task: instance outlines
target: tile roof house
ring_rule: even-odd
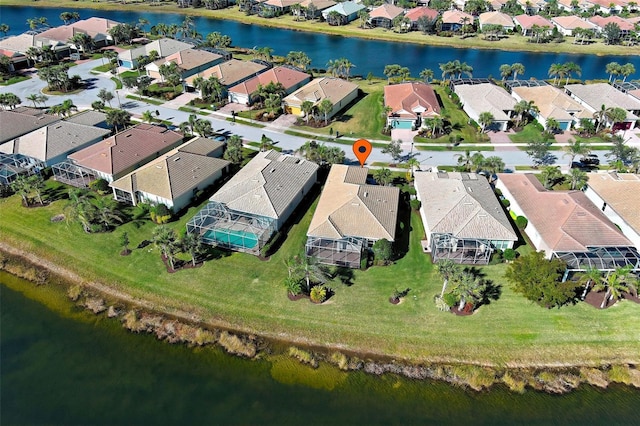
[[[391,108],[387,116],[387,126],[394,128],[412,129],[426,126],[425,119],[441,116],[440,115],[441,108],[436,95],[431,85],[420,82],[410,82],[392,85],[388,85],[384,87],[384,106]]]
[[[538,27],[548,29],[547,33],[550,33],[554,26],[552,22],[545,18],[539,15],[532,15],[523,14],[513,17],[513,20],[516,25],[520,27],[522,31],[522,35],[527,36],[533,34],[533,30],[536,26]]]
[[[299,4],[301,0],[267,0],[261,4],[263,8],[271,9],[276,16],[285,13],[289,12],[294,4]]]
[[[360,10],[366,9],[367,8],[363,5],[354,1],[344,1],[337,4],[322,11],[322,15],[325,21],[327,20],[327,16],[333,12],[336,12],[342,16],[341,26],[356,19]]]
[[[439,12],[437,10],[429,8],[430,7],[420,6],[411,9],[407,11],[405,15],[411,22],[412,27],[410,28],[413,30],[419,30],[418,25],[418,21],[422,16],[426,17],[434,26],[439,16]]]
[[[331,7],[336,6],[337,2],[333,0],[305,0],[299,3],[304,12],[305,19],[314,19],[322,16],[322,11]],[[312,4],[315,9],[315,12],[308,10]]]
[[[578,124],[581,118],[593,119],[592,113],[569,96],[556,87],[549,85],[543,85],[534,87],[512,87],[512,96],[518,101],[522,100],[531,101],[539,108],[539,112],[533,114],[537,121],[546,129],[547,120],[551,118],[556,119],[560,126],[560,129],[564,131],[570,129],[572,123]]]
[[[161,59],[159,59],[145,66],[147,75],[155,79],[162,80],[159,70],[162,65],[171,62],[175,62],[180,71],[181,78],[185,79],[193,75],[204,71],[209,68],[224,62],[226,59],[221,55],[204,50],[188,48],[175,53]]]
[[[0,152],[19,154],[38,160],[48,167],[64,161],[68,155],[85,148],[101,140],[112,132],[108,129],[65,121],[59,121],[40,128],[4,144],[0,145]]]
[[[55,122],[60,121],[60,117],[44,113],[42,110],[26,107],[17,107],[10,110],[0,110],[0,145],[9,142],[13,142],[14,139]]]
[[[164,154],[141,167],[111,183],[115,199],[121,202],[136,205],[141,202],[156,204],[163,204],[177,212],[188,206],[197,192],[205,189],[222,177],[227,172],[230,162],[216,157],[221,155],[224,144],[207,138],[197,137]]]
[[[626,237],[630,239],[637,249],[640,250],[640,196],[640,175],[636,174],[610,172],[612,173],[589,173],[587,187],[584,193],[595,205],[601,209],[608,218],[620,228]]]
[[[504,13],[496,11],[491,12],[484,12],[479,15],[478,20],[480,30],[482,30],[484,26],[489,25],[498,25],[502,27],[506,31],[512,31],[515,27],[513,19],[508,15]]]
[[[473,16],[467,13],[457,10],[447,10],[442,13],[442,31],[459,31],[465,23],[468,24],[473,24],[475,20]]]
[[[391,28],[393,25],[393,20],[404,13],[404,9],[394,5],[385,3],[375,8],[369,12],[369,22],[372,27],[376,27]]]
[[[496,185],[510,202],[510,208],[515,214],[525,216],[528,221],[525,231],[536,250],[544,251],[546,258],[558,257],[566,262],[569,270],[584,270],[590,266],[603,270],[611,270],[617,265],[631,261],[635,268],[640,268],[640,259],[631,242],[582,191],[547,191],[533,173],[504,174],[500,173]]]
[[[337,113],[348,105],[357,98],[359,91],[357,84],[339,78],[323,77],[313,80],[283,99],[284,110],[289,114],[294,114],[300,116],[304,115],[301,106],[304,101],[310,101],[315,106],[319,105],[324,99],[329,99],[333,104],[333,110],[328,114],[328,118],[332,117]]]
[[[479,84],[455,84],[454,91],[458,96],[463,106],[463,109],[471,119],[478,123],[480,114],[484,112],[488,112],[492,114],[494,118],[493,123],[488,128],[493,130],[506,131],[510,120],[513,115],[516,101],[504,88],[490,83],[483,83]]]
[[[629,4],[629,0],[586,0],[587,10],[595,6],[599,12],[605,14],[615,14],[621,12],[624,6]]]
[[[415,172],[414,183],[418,198],[421,202],[420,214],[424,225],[429,249],[433,262],[443,259],[449,259],[457,263],[480,264],[487,264],[494,250],[512,248],[518,237],[494,192],[485,177],[474,173],[442,172]]]
[[[281,228],[316,182],[318,165],[300,158],[271,151],[260,152],[211,197],[208,204],[187,223],[187,232],[200,234],[205,243],[224,247],[233,250],[258,255],[271,236]]]
[[[36,33],[29,32],[14,36],[5,38],[0,41],[0,49],[16,52],[25,53],[31,47],[41,48],[45,46],[49,46],[58,54],[68,52],[68,46],[65,40],[64,42],[47,39],[39,39]]]
[[[223,86],[227,89],[258,75],[268,69],[267,65],[251,61],[245,61],[232,59],[209,68],[195,75],[193,75],[185,79],[185,84],[190,87],[193,87],[194,81],[198,76],[207,79],[213,76],[217,78]]]
[[[163,38],[161,39],[155,40],[140,47],[135,48],[122,51],[118,56],[118,62],[120,66],[130,69],[135,69],[137,66],[137,58],[140,56],[149,56],[151,51],[156,51],[161,59],[182,50],[188,49],[193,47],[192,44],[183,42],[169,38]]]
[[[384,239],[393,242],[395,237],[399,204],[399,189],[395,187],[366,184],[368,169],[366,168],[336,164],[332,166],[307,232],[306,255],[317,259],[321,263],[359,269],[364,254],[377,240]]]
[[[266,86],[270,83],[278,84],[282,84],[286,95],[291,93],[310,81],[311,75],[288,66],[279,66],[268,70],[250,79],[231,87],[228,91],[228,96],[229,102],[251,105],[258,91],[258,86]]]
[[[630,32],[634,30],[634,24],[625,19],[615,15],[604,17],[597,15],[590,18],[589,17],[589,21],[596,26],[597,30],[601,33],[603,32],[606,25],[611,23],[616,25],[620,28],[620,32],[621,36],[626,36]]]
[[[9,71],[14,72],[19,69],[23,69],[29,67],[29,58],[23,53],[11,50],[5,49],[0,48],[0,56],[5,56],[9,58]]]
[[[94,110],[86,110],[73,115],[65,119],[66,122],[81,124],[89,126],[93,126],[103,128],[110,128],[106,122],[107,115],[102,112]]]
[[[565,92],[586,108],[592,113],[600,110],[603,104],[607,108],[620,108],[627,111],[627,116],[623,123],[616,123],[616,128],[613,130],[631,129],[635,127],[638,120],[640,120],[640,101],[606,83],[596,83],[587,85],[579,84],[571,84],[564,86]]]
[[[577,16],[572,15],[570,16],[559,16],[551,18],[551,21],[561,33],[565,36],[572,36],[573,32],[576,28],[596,30],[596,26],[593,24]]]
[[[161,126],[146,124],[139,124],[104,140],[74,153],[68,156],[68,161],[54,168],[55,179],[74,185],[73,176],[68,176],[61,172],[68,170],[67,166],[71,165],[83,169],[97,178],[101,178],[111,182],[121,177],[172,149],[182,142],[184,135]]]

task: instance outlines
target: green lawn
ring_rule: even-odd
[[[599,311],[583,303],[556,310],[543,309],[514,294],[502,277],[506,265],[486,267],[483,271],[502,288],[502,296],[470,317],[460,317],[438,311],[432,300],[442,287],[426,255],[421,251],[422,225],[418,215],[402,221],[404,230],[411,230],[408,253],[394,265],[354,272],[353,285],[347,286],[337,282],[330,283],[336,294],[324,305],[314,305],[305,300],[291,303],[286,296],[282,281],[287,274],[283,260],[303,250],[305,236],[315,204],[306,212],[303,208],[280,250],[267,261],[241,253],[224,254],[200,268],[181,271],[170,275],[164,270],[158,250],[152,246],[136,250],[128,257],[119,256],[118,239],[123,231],[128,231],[132,247],[150,237],[155,226],[149,221],[138,227],[129,222],[112,233],[88,235],[83,232],[78,224],[62,222],[52,223],[51,217],[63,211],[65,201],[56,201],[44,208],[24,209],[16,195],[0,201],[0,240],[51,260],[80,274],[87,280],[96,280],[150,301],[157,307],[192,312],[204,321],[279,338],[290,336],[297,341],[321,345],[334,345],[347,350],[394,354],[399,358],[417,361],[463,361],[515,366],[529,363],[561,365],[565,363],[589,363],[637,361],[640,353],[640,330],[631,319],[637,316],[639,306],[627,300],[606,311]],[[395,288],[411,290],[400,305],[389,304],[388,299]],[[180,231],[199,208],[195,207],[170,225]]]
[[[541,126],[536,123],[529,123],[519,132],[515,134],[509,136],[512,142],[517,143],[524,143],[544,141],[546,140],[543,135]]]
[[[8,78],[6,80],[4,75],[0,80],[0,85],[3,86],[7,86],[27,80],[31,78],[32,77],[21,75],[17,75],[15,76],[11,76]]]

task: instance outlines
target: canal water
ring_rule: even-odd
[[[344,424],[509,424],[615,425],[637,423],[640,391],[624,386],[613,386],[605,391],[585,386],[567,395],[555,396],[533,391],[520,395],[499,387],[479,394],[434,381],[414,381],[392,375],[377,377],[358,372],[345,373],[323,364],[317,371],[282,356],[270,356],[263,360],[251,361],[230,356],[212,348],[191,348],[163,343],[148,335],[134,335],[122,329],[117,321],[80,311],[69,302],[60,290],[51,285],[38,287],[0,271],[1,348],[0,409],[3,424],[40,424],[63,425],[86,424],[262,424],[267,425]]]
[[[636,55],[621,56],[518,52],[474,49],[461,49],[359,39],[265,27],[196,16],[194,21],[199,32],[205,35],[215,30],[230,36],[235,46],[250,47],[272,47],[276,55],[285,55],[291,51],[305,51],[312,60],[311,68],[325,68],[328,60],[346,57],[355,65],[351,74],[367,76],[369,72],[377,76],[383,76],[384,67],[389,64],[399,64],[409,68],[413,76],[417,77],[422,69],[428,68],[433,70],[436,76],[440,76],[439,65],[457,59],[474,67],[474,77],[500,77],[499,68],[501,64],[523,63],[526,68],[524,78],[534,77],[538,79],[548,78],[548,69],[552,63],[576,62],[582,69],[582,80],[608,78],[605,69],[606,64],[614,61],[620,63],[633,62],[638,72],[631,78],[640,78],[640,57]],[[73,9],[25,7],[1,7],[0,21],[11,26],[10,34],[18,34],[28,30],[27,19],[44,16],[51,25],[61,25],[60,13]],[[78,8],[81,18],[88,18],[93,14],[118,21],[137,23],[140,18],[145,18],[153,25],[159,22],[180,24],[184,18],[182,15],[145,12],[97,11]],[[452,44],[456,42],[456,38],[450,38]]]

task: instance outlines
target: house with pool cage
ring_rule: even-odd
[[[311,190],[317,179],[317,164],[295,156],[281,154],[273,150],[260,152],[212,196],[206,206],[187,222],[187,232],[200,234],[204,243],[236,251],[257,255],[273,235],[280,229],[303,199]]]
[[[497,249],[513,248],[518,237],[497,198],[485,177],[474,173],[444,172],[415,172],[414,183],[418,200],[421,202],[420,213],[424,225],[427,241],[423,243],[425,250],[430,253],[434,263],[442,259],[448,259],[459,264],[488,264],[492,253]]]
[[[619,267],[631,266],[633,273],[640,272],[640,255],[634,245],[610,219],[600,206],[595,206],[583,191],[575,191],[546,190],[533,173],[504,174],[500,173],[496,186],[510,202],[510,207],[516,214],[525,216],[529,222],[524,230],[536,250],[545,252],[546,259],[556,258],[562,260],[567,266],[564,279],[573,273],[590,269],[597,269],[607,274]],[[591,177],[595,183],[598,178]]]
[[[327,180],[308,230],[305,251],[307,256],[316,258],[319,263],[352,268],[359,268],[369,249],[377,240],[384,239],[394,243],[399,203],[399,191],[397,187],[366,184],[368,168],[335,164],[331,168]]]

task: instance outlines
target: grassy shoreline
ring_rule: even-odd
[[[353,22],[345,26],[330,26],[326,24],[301,21],[294,21],[292,16],[288,15],[269,19],[262,18],[254,15],[248,16],[234,7],[218,10],[210,10],[203,8],[180,8],[174,3],[154,7],[148,6],[145,10],[156,13],[167,13],[198,16],[216,19],[229,20],[268,27],[284,28],[298,31],[313,32],[348,37],[435,46],[462,48],[491,49],[513,51],[600,55],[640,55],[640,46],[611,46],[598,42],[591,45],[576,45],[571,42],[538,44],[528,42],[528,37],[513,35],[498,42],[484,40],[479,36],[465,38],[428,36],[415,32],[401,34],[381,29],[381,28],[364,30],[357,27],[357,23]],[[140,12],[141,5],[136,2],[125,3],[63,0],[40,0],[36,2],[29,0],[0,0],[0,6],[22,6],[37,7],[132,11]]]
[[[281,248],[267,262],[241,253],[225,253],[201,267],[167,274],[156,248],[135,249],[131,256],[119,256],[118,239],[123,230],[128,232],[133,247],[150,236],[155,226],[151,222],[123,224],[117,231],[105,234],[87,234],[75,223],[53,223],[50,218],[65,211],[65,200],[54,201],[47,207],[26,209],[20,206],[20,196],[0,200],[0,240],[4,245],[29,254],[33,259],[48,262],[51,267],[72,272],[78,282],[89,283],[96,288],[121,294],[146,307],[215,326],[312,347],[325,347],[355,353],[363,353],[415,363],[462,363],[496,367],[573,366],[600,366],[608,364],[636,364],[640,362],[640,331],[627,320],[637,314],[638,306],[630,301],[620,302],[615,308],[599,311],[583,303],[551,311],[534,305],[512,291],[502,277],[505,265],[495,265],[484,269],[487,277],[502,286],[501,299],[482,307],[472,317],[461,317],[438,311],[432,300],[442,285],[419,245],[424,233],[420,219],[415,213],[403,218],[404,229],[412,229],[407,242],[409,251],[393,265],[354,272],[353,285],[348,286],[336,281],[329,283],[336,295],[323,305],[314,305],[306,301],[290,302],[281,281],[286,275],[284,260],[302,250],[307,229],[317,201],[302,207]],[[394,288],[411,288],[409,295],[401,305],[391,305],[388,299]],[[195,206],[170,225],[179,231],[200,206]],[[502,327],[488,327],[495,323]]]

